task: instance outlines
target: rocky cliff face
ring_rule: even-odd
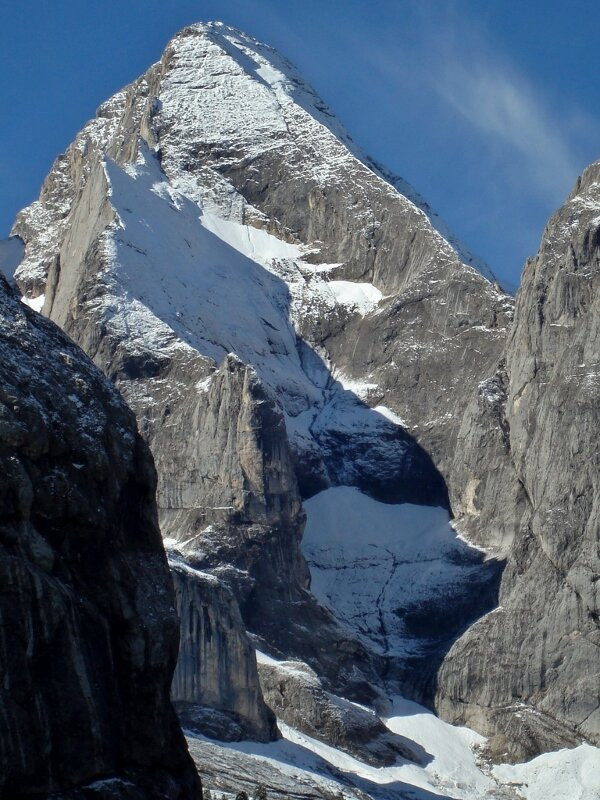
[[[261,741],[277,739],[276,719],[264,702],[258,679],[255,653],[246,633],[235,598],[215,576],[192,569],[176,558],[171,563],[175,587],[178,614],[181,621],[180,650],[170,694],[187,729],[198,729],[222,740],[251,739]]]
[[[423,685],[424,643],[440,620],[441,601],[427,616],[404,602],[410,593],[397,581],[399,601],[388,609],[412,651],[376,651],[341,623],[332,603],[316,602],[299,545],[304,523],[303,501],[328,487],[351,486],[386,504],[440,505],[453,510],[458,528],[507,562],[499,609],[480,620],[452,649],[437,679],[438,705],[445,715],[512,738],[521,754],[597,732],[595,562],[595,367],[596,167],[591,168],[564,209],[550,222],[538,257],[527,266],[512,329],[512,302],[451,236],[415,192],[361,154],[321,101],[282,57],[244,34],[217,23],[191,26],[173,38],[162,57],[144,76],[106,102],[54,166],[36,203],[21,213],[14,228],[26,243],[26,257],[15,278],[30,302],[45,293],[43,311],[65,329],[116,383],[134,412],[158,466],[158,505],[163,533],[186,563],[219,579],[238,605],[242,620],[261,647],[277,657],[301,659],[317,672],[324,690],[379,704],[384,683],[431,699],[431,684]],[[494,564],[465,546],[461,556],[474,579],[446,598],[454,636],[496,603]],[[434,653],[437,665],[450,645],[447,636]],[[239,714],[222,690],[221,710]],[[231,674],[249,675],[243,657]]]
[[[315,672],[302,662],[279,662],[259,653],[259,665],[260,684],[267,702],[279,719],[297,730],[347,753],[362,761],[377,767],[390,766],[397,762],[399,757],[418,763],[424,758],[421,748],[402,737],[393,735],[373,711],[327,692]]]
[[[158,528],[154,495],[156,478],[150,454],[135,429],[135,420],[115,389],[56,326],[24,306],[0,276],[0,457],[3,477],[0,495],[0,668],[3,678],[0,693],[0,796],[81,798],[91,791],[99,798],[199,798],[199,783],[169,699],[169,685],[176,658],[178,636],[173,591]]]
[[[402,181],[392,178],[360,153],[329,111],[288,62],[270,48],[219,23],[187,27],[171,41],[160,61],[136,82],[106,102],[55,165],[42,190],[39,201],[20,214],[14,228],[27,242],[27,255],[17,279],[28,296],[47,290],[46,311],[92,353],[111,330],[87,339],[80,317],[89,315],[93,297],[99,298],[98,280],[99,262],[106,262],[100,235],[114,217],[103,201],[107,193],[97,163],[105,154],[123,164],[137,159],[139,138],[157,155],[160,172],[150,165],[154,178],[204,209],[204,225],[280,278],[278,305],[287,305],[297,331],[317,355],[304,354],[304,370],[336,377],[370,406],[386,405],[399,415],[440,466],[447,464],[466,399],[497,360],[511,312],[511,301],[472,266],[477,261],[437,229],[443,227],[422,200]],[[296,424],[289,424],[293,446],[302,454],[301,480],[308,493],[340,479],[333,465],[322,462],[323,446]],[[127,194],[123,213],[109,239],[131,238],[132,191],[113,169],[110,181],[113,196]],[[243,359],[256,365],[257,351],[243,353],[239,342],[228,342],[213,328],[201,352],[220,361],[226,344]],[[316,402],[307,386],[294,388],[295,402],[285,404],[292,421]],[[182,340],[189,341],[190,320],[181,308],[176,319],[150,308]],[[164,245],[165,258],[181,261],[179,252]],[[129,245],[147,251],[147,237]],[[156,347],[143,357],[153,363],[158,357]],[[104,350],[96,359],[104,366],[111,355]],[[88,261],[91,274],[86,282],[82,261]],[[138,350],[148,349],[138,335]],[[289,352],[295,342],[280,342]],[[58,284],[63,299],[53,297]],[[307,392],[309,402],[298,402]]]
[[[480,727],[502,732],[497,747],[511,756],[527,755],[561,742],[584,738],[597,744],[600,740],[600,689],[597,579],[599,574],[597,509],[599,454],[597,431],[599,416],[598,347],[599,336],[600,260],[600,163],[587,168],[565,205],[549,221],[537,256],[526,264],[515,312],[515,320],[497,376],[481,385],[479,402],[488,407],[486,417],[472,409],[463,426],[468,441],[477,446],[483,431],[489,446],[477,453],[467,446],[462,471],[462,511],[485,542],[487,529],[492,531],[492,542],[508,550],[508,563],[501,583],[500,608],[480,621],[455,645],[439,678],[443,709],[457,719],[471,720]],[[521,714],[510,714],[516,703]],[[496,485],[496,503],[490,489]],[[489,653],[502,654],[490,660]]]

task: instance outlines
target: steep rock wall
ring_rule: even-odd
[[[515,758],[583,738],[600,743],[600,699],[598,575],[600,449],[598,436],[600,384],[598,371],[600,334],[600,163],[587,168],[566,203],[549,221],[537,256],[526,264],[516,306],[515,320],[498,377],[482,386],[483,402],[494,410],[487,418],[472,411],[463,426],[476,450],[466,447],[457,460],[457,477],[463,479],[459,502],[467,524],[478,530],[481,542],[489,529],[492,544],[508,552],[508,562],[501,585],[500,608],[477,623],[454,646],[439,677],[440,707],[446,715],[501,734],[497,747]],[[478,447],[482,433],[491,444],[483,453]]]
[[[255,652],[248,639],[237,603],[229,590],[214,576],[194,570],[174,559],[171,566],[175,587],[177,609],[181,622],[179,655],[171,689],[171,696],[184,722],[205,732],[216,708],[225,718],[221,726],[213,720],[213,738],[248,739],[269,741],[277,738],[278,734],[274,715],[265,705],[258,679]]]
[[[178,637],[173,590],[158,528],[154,496],[156,480],[151,456],[118,392],[56,326],[23,306],[0,276],[0,456],[3,478],[0,493],[0,662],[0,794],[4,797],[81,797],[85,787],[98,781],[95,796],[102,798],[198,798],[200,785],[168,697],[176,655]]]

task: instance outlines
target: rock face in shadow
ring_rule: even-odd
[[[0,459],[3,478],[0,491],[0,668],[0,796],[82,798],[92,791],[97,798],[200,798],[200,785],[169,699],[169,687],[177,652],[178,630],[172,585],[158,527],[154,496],[156,481],[151,455],[136,430],[135,421],[116,390],[57,326],[25,307],[0,276]]]
[[[292,654],[318,666],[329,684],[341,686],[355,698],[369,703],[378,697],[376,668],[369,652],[338,624],[330,612],[318,605],[308,589],[310,576],[299,546],[305,519],[282,416],[253,370],[231,354],[201,387],[181,395],[181,402],[169,402],[168,426],[157,426],[155,436],[150,434],[150,444],[159,455],[163,492],[161,524],[168,545],[194,569],[209,572],[224,585],[223,594],[235,598],[246,626],[275,652]],[[232,652],[231,673],[245,674],[248,668],[245,655],[240,661]],[[216,691],[213,697],[214,707],[233,712],[227,701],[218,704]],[[221,624],[226,627],[234,609],[230,609]],[[168,444],[174,440],[182,444],[175,450]],[[185,436],[188,430],[195,430],[195,437]],[[243,703],[237,713],[245,717]],[[257,681],[253,691],[261,695]]]
[[[175,587],[177,609],[181,622],[179,655],[171,689],[171,697],[186,729],[196,730],[218,739],[232,741],[246,739],[269,741],[279,738],[274,715],[265,705],[258,680],[255,652],[248,639],[237,603],[229,590],[215,576],[192,569],[173,559],[171,566]],[[223,714],[215,715],[212,709],[217,709]]]
[[[453,647],[439,677],[440,707],[445,715],[499,735],[498,749],[514,759],[583,739],[600,745],[600,697],[598,575],[600,441],[598,435],[600,416],[599,342],[600,338],[600,163],[587,168],[565,205],[549,221],[537,256],[526,264],[516,306],[515,322],[497,375],[482,385],[478,402],[488,408],[486,417],[473,406],[462,425],[466,444],[457,473],[458,501],[466,524],[485,542],[488,529],[492,543],[508,552],[508,562],[501,586],[500,609],[480,620]],[[479,449],[483,440],[489,443],[484,452]]]

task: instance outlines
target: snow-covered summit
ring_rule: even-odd
[[[183,29],[172,38],[170,45],[192,34],[208,39],[218,46],[224,49],[229,57],[239,64],[242,71],[254,75],[280,97],[282,93],[289,95],[309,113],[317,118],[351,149],[354,147],[351,138],[333,113],[292,63],[275,49],[238,29],[218,21],[193,24]]]
[[[287,121],[291,102],[328,131],[348,150],[347,154],[359,161],[381,179],[390,185],[426,215],[432,225],[453,248],[465,263],[472,266],[494,282],[495,277],[486,263],[470,252],[468,248],[453,235],[446,224],[419,193],[405,180],[391,174],[389,170],[367,155],[359,148],[329,107],[306,81],[294,65],[276,50],[240,30],[217,21],[190,25],[174,36],[169,45],[175,53],[185,52],[187,65],[190,70],[210,71],[211,65],[207,61],[206,40],[224,53],[226,57],[236,64],[245,77],[262,84],[262,88],[272,91],[272,98],[264,91],[249,92],[246,107],[259,114],[271,134]],[[310,133],[326,146],[321,155],[332,155],[332,168],[336,167],[336,159],[342,158],[333,142],[325,143],[326,136],[313,129]],[[242,120],[243,110],[238,106],[239,117],[227,115],[237,134],[241,128],[235,126]],[[317,178],[324,180],[330,176],[325,168],[314,173]],[[194,52],[198,58],[195,65],[193,60]]]
[[[241,158],[248,163],[268,152],[276,155],[321,187],[335,185],[346,170],[356,170],[358,164],[367,169],[378,185],[378,190],[410,205],[412,214],[424,216],[421,224],[428,222],[439,236],[438,246],[442,252],[450,246],[466,264],[473,266],[490,279],[495,279],[489,268],[450,233],[446,225],[411,185],[396,177],[361,151],[329,108],[288,60],[271,47],[236,29],[218,22],[190,25],[172,38],[166,51],[169,75],[164,81],[157,116],[170,132],[172,149],[182,151],[177,143],[184,131],[188,146],[193,137],[205,147],[221,147],[220,160],[232,166]],[[179,180],[185,180],[189,193],[189,159],[182,160],[172,153],[166,157],[165,169],[172,179],[178,173]],[[205,198],[205,190],[198,189]]]
[[[265,228],[314,252],[314,261],[335,265],[328,277],[372,282],[386,294],[403,286],[416,273],[455,267],[462,261],[493,281],[493,274],[452,235],[422,197],[403,180],[394,176],[359,150],[338,120],[290,62],[271,47],[219,21],[189,25],[171,38],[160,61],[130,86],[105,101],[65,154],[58,158],[42,193],[42,198],[20,214],[14,232],[23,232],[28,240],[28,252],[18,277],[36,294],[41,292],[48,261],[58,249],[75,197],[87,179],[92,155],[106,152],[120,162],[135,159],[134,139],[137,134],[158,152],[163,170],[175,188],[205,209],[225,218]],[[380,268],[380,252],[395,256],[397,269]],[[409,252],[403,242],[408,236],[412,244]]]

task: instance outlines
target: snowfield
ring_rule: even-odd
[[[279,721],[282,740],[266,744],[241,742],[225,745],[188,733],[190,747],[207,787],[235,791],[247,784],[235,782],[237,778],[264,782],[271,791],[270,796],[279,798],[288,793],[297,797],[328,798],[339,793],[345,798],[372,798],[376,800],[434,800],[441,798],[464,800],[600,800],[600,749],[585,745],[540,756],[525,764],[490,767],[479,754],[486,739],[468,728],[449,725],[421,706],[396,695],[391,716],[383,720],[389,729],[421,745],[426,752],[425,763],[421,766],[399,758],[395,766],[376,768],[303,734]],[[229,764],[231,778],[222,778],[222,764]]]
[[[327,489],[306,501],[307,523],[301,547],[311,571],[311,589],[321,603],[329,607],[337,617],[356,632],[367,645],[381,653],[408,654],[419,652],[420,645],[407,626],[404,616],[424,604],[442,604],[464,586],[479,568],[472,563],[481,554],[459,538],[450,525],[448,513],[441,508],[408,504],[386,504],[371,498],[352,487],[340,486]]]
[[[519,794],[527,800],[600,800],[600,749],[587,744],[583,744],[576,748],[543,754],[525,764],[495,766],[492,771],[495,778],[502,782],[516,786]]]

